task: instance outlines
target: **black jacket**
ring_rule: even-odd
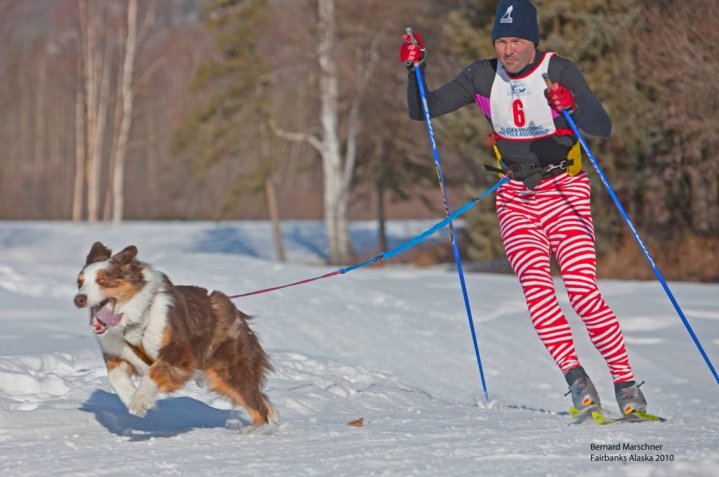
[[[430,116],[435,117],[454,111],[469,104],[476,104],[476,94],[489,98],[496,73],[497,58],[488,60],[479,60],[466,67],[452,80],[438,89],[427,93]],[[611,120],[595,95],[590,89],[575,63],[555,55],[549,60],[548,75],[553,82],[560,82],[572,92],[576,103],[576,109],[572,117],[577,126],[583,131],[591,135],[607,138],[611,132]],[[577,140],[574,136],[552,136],[530,141],[511,141],[499,139],[497,144],[504,162],[508,165],[520,163],[546,165],[557,164],[566,158],[568,152]],[[407,90],[409,117],[415,120],[423,120],[424,116],[414,70],[409,73]],[[521,76],[530,71],[542,60],[544,53],[537,50],[534,61],[515,76]],[[565,118],[561,115],[555,119],[556,129],[569,129]]]

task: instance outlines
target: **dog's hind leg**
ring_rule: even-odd
[[[225,396],[232,402],[233,406],[239,406],[244,408],[248,413],[251,420],[251,425],[255,427],[271,423],[277,423],[277,416],[266,397],[255,387],[253,390],[251,386],[242,386],[226,372],[220,370],[208,369],[205,372],[212,390]]]
[[[266,396],[256,388],[249,386],[244,386],[238,393],[240,398],[237,402],[246,409],[250,415],[253,426],[278,423],[278,418],[274,409],[270,404]]]
[[[279,424],[279,417],[276,411],[270,402],[266,395],[262,394],[263,399],[265,407],[267,410],[267,420],[269,424]]]

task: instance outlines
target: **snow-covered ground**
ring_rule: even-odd
[[[0,222],[0,467],[2,476],[201,475],[320,476],[357,475],[558,475],[664,476],[719,475],[719,388],[658,283],[603,281],[599,285],[622,322],[632,362],[654,413],[668,417],[670,422],[602,426],[569,424],[566,384],[532,329],[516,278],[507,275],[467,274],[467,279],[491,401],[485,404],[455,270],[446,266],[420,269],[402,265],[362,269],[298,287],[236,300],[237,307],[256,317],[253,323],[276,368],[266,391],[279,412],[282,423],[277,428],[247,433],[224,428],[229,406],[221,399],[193,385],[174,395],[163,398],[144,420],[129,415],[108,384],[105,369],[86,315],[72,307],[76,276],[93,241],[101,240],[116,251],[129,244],[138,245],[141,259],[166,272],[176,284],[195,284],[237,294],[312,277],[335,270],[321,265],[326,246],[317,223],[289,222],[284,227],[290,263],[276,264],[267,223],[131,223],[116,227],[47,223]],[[719,284],[672,283],[671,287],[712,360],[719,363]],[[609,373],[568,304],[559,281],[560,299],[571,321],[580,355],[609,409],[615,408]],[[432,225],[427,222],[391,223],[393,246]],[[354,224],[353,235],[372,257],[373,224]],[[661,450],[596,450],[597,445],[655,447]],[[348,421],[364,417],[364,427],[347,426]],[[647,455],[654,461],[634,461]]]

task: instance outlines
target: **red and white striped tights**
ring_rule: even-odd
[[[550,255],[554,255],[558,263],[572,306],[586,326],[590,339],[607,362],[614,384],[634,379],[627,355],[623,336],[617,318],[602,298],[596,283],[596,256],[594,244],[594,232],[590,208],[590,183],[586,172],[573,176],[563,174],[544,180],[531,191],[518,181],[510,181],[502,185],[497,195],[496,205],[502,238],[507,257],[522,286],[533,324],[540,338],[564,374],[579,364],[569,324],[558,303],[550,270]]]

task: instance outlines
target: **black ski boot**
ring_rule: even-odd
[[[615,393],[620,411],[624,416],[634,412],[646,413],[647,402],[640,388],[640,386],[645,383],[638,384],[634,381],[629,381],[615,384]]]
[[[569,392],[566,394],[571,394],[573,405],[576,410],[582,412],[591,407],[600,407],[600,399],[595,387],[583,368],[580,366],[570,370],[564,377],[569,385]]]

